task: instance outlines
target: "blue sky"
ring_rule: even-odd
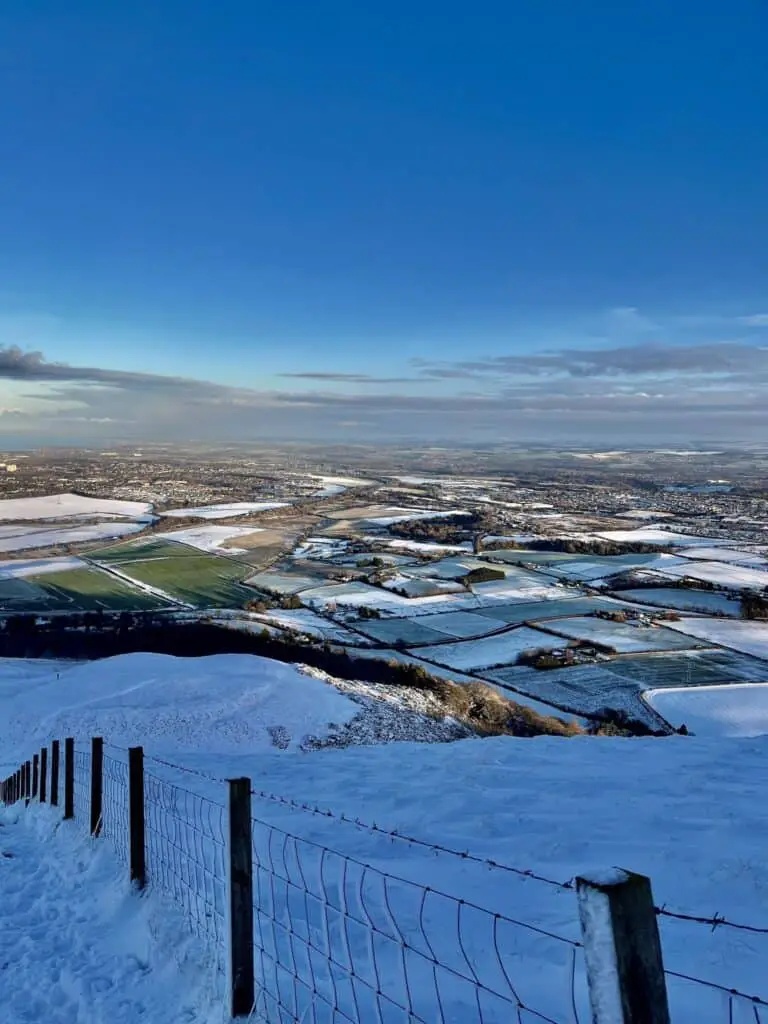
[[[764,53],[768,12],[762,0],[660,2],[388,3],[104,2],[4,0],[0,22],[0,435],[57,440],[151,436],[244,439],[253,437],[592,440],[617,431],[629,439],[755,439],[767,426],[760,387],[768,383],[768,67]]]

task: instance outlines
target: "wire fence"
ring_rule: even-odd
[[[173,785],[150,773],[144,773],[144,786],[147,874],[152,883],[174,898],[183,909],[193,931],[208,942],[219,963],[223,964],[226,947],[226,900],[227,896],[226,829],[226,813],[223,806]]]
[[[585,933],[577,928],[576,879],[559,881],[532,869],[512,866],[248,786],[249,901],[252,908],[251,970],[255,980],[253,1020],[268,1024],[519,1024],[584,1024],[591,1019]],[[190,927],[205,943],[220,971],[233,966],[232,889],[240,883],[233,873],[230,790],[225,780],[149,756],[145,767],[142,753],[140,780],[142,870],[149,885],[176,901]],[[110,843],[119,859],[134,869],[134,779],[127,749],[100,744],[87,749],[75,746],[71,774],[75,825],[82,831],[91,831],[91,796],[101,792],[100,835]],[[768,1024],[768,996],[723,983],[721,969],[707,973],[691,955],[665,965],[663,978],[673,1021]],[[672,933],[692,929],[696,937],[725,933],[739,954],[752,955],[768,929],[727,919],[723,914],[696,914],[649,903],[649,916],[663,924],[664,947],[679,954],[686,944]],[[204,795],[170,781],[170,770],[197,778]],[[424,884],[423,869],[429,858],[437,861]],[[14,776],[11,800],[24,797]],[[558,900],[557,915],[547,901]],[[567,917],[575,927],[562,927]]]
[[[79,829],[87,834],[90,830],[91,795],[92,757],[91,751],[76,748],[74,754],[74,802],[75,814],[74,819]]]

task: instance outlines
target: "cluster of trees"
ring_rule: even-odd
[[[743,594],[740,605],[740,613],[742,618],[756,620],[764,620],[768,619],[768,596],[766,593],[760,594],[752,592],[748,592]]]
[[[545,551],[606,556],[629,554],[668,553],[672,551],[671,545],[664,545],[642,542],[619,542],[597,538],[586,539],[569,537],[556,537],[552,538],[538,538],[526,542],[498,541],[483,545],[488,552],[499,549]]]
[[[411,520],[394,524],[389,527],[390,533],[398,537],[423,542],[448,543],[458,543],[476,531],[490,529],[490,525],[481,513],[474,512],[470,515],[440,517],[440,519],[416,520]]]

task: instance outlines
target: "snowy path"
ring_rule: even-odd
[[[0,989],[2,993],[2,1019],[19,1024],[197,1024],[222,1024],[225,1018],[216,970],[196,941],[188,933],[175,910],[151,895],[141,897],[131,892],[123,871],[106,842],[92,843],[45,809],[0,809]]]

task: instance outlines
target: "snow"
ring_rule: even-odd
[[[677,578],[688,577],[735,589],[768,587],[768,571],[741,566],[723,562],[698,562],[690,561],[685,564],[662,569],[665,575]]]
[[[631,622],[616,622],[602,618],[585,616],[581,617],[564,618],[548,622],[546,627],[566,637],[606,646],[620,653],[676,650],[696,645],[681,643],[679,635],[662,627],[636,625]]]
[[[388,526],[403,522],[420,520],[437,519],[453,516],[469,516],[469,512],[455,509],[443,510],[404,509],[397,508],[388,510],[390,514],[380,517],[366,518],[367,522],[380,526]]]
[[[285,610],[279,609],[272,609],[262,614],[253,614],[252,618],[260,625],[264,622],[270,623],[282,628],[303,633],[313,637],[342,644],[358,645],[365,642],[362,637],[327,619],[308,609]]]
[[[740,613],[740,601],[730,598],[723,594],[710,591],[676,587],[659,587],[624,590],[619,592],[622,598],[633,602],[644,603],[665,608],[714,613],[721,613],[737,617]]]
[[[41,575],[82,568],[88,564],[76,556],[65,556],[55,558],[24,560],[0,561],[0,579],[21,578]]]
[[[678,533],[659,528],[651,524],[636,529],[618,530],[612,530],[595,533],[595,537],[619,542],[636,543],[644,543],[660,545],[671,545],[676,547],[707,544],[714,545],[727,542],[711,538],[704,538],[690,534]]]
[[[0,537],[0,552],[7,552],[85,543],[117,538],[142,531],[146,524],[138,523],[112,522],[85,525],[80,527],[52,530],[38,530],[15,536]]]
[[[714,618],[683,618],[676,622],[668,623],[669,628],[699,639],[763,659],[768,659],[768,622]],[[766,675],[768,678],[768,666],[766,666]]]
[[[454,552],[465,553],[473,551],[471,542],[463,542],[459,544],[444,544],[428,542],[421,542],[397,539],[389,542],[388,546],[393,549],[400,550],[404,550],[427,554],[437,554],[447,552]]]
[[[471,612],[448,612],[421,617],[420,621],[422,625],[451,637],[464,639],[478,637],[503,628],[505,623]]]
[[[528,649],[552,649],[563,645],[558,639],[525,626],[521,626],[487,638],[417,648],[415,652],[420,657],[460,671],[477,671],[495,666],[513,664],[521,652]]]
[[[489,930],[465,903],[457,919],[484,976],[492,977],[495,913],[579,941],[578,913],[575,893],[363,829],[338,817],[353,818],[564,882],[596,864],[601,878],[613,864],[651,876],[656,905],[707,917],[717,911],[728,919],[765,928],[764,807],[756,796],[768,785],[768,740],[707,737],[660,739],[492,739],[433,744],[405,743],[305,752],[276,750],[260,733],[255,743],[239,730],[256,716],[261,726],[300,717],[297,734],[329,717],[314,710],[325,689],[344,704],[347,699],[319,680],[290,681],[291,669],[255,658],[176,659],[137,655],[67,668],[57,686],[50,663],[0,663],[0,755],[14,763],[69,725],[79,738],[101,731],[109,743],[145,742],[148,755],[179,750],[178,763],[218,778],[250,776],[256,789],[334,813],[331,818],[254,796],[253,817],[361,861],[435,890],[489,909]],[[135,900],[115,872],[108,845],[71,839],[67,824],[47,834],[35,824],[45,813],[32,809],[15,825],[16,810],[0,812],[0,848],[17,854],[0,860],[0,964],[14,963],[3,975],[3,1011],[15,1022],[56,1024],[109,1020],[117,1024],[219,1024],[221,1007],[208,996],[216,976],[204,960],[184,954],[192,947],[173,909],[157,914],[156,892]],[[766,997],[764,937],[660,918],[666,968]],[[519,927],[510,931],[500,921],[498,940],[513,982],[526,1004],[552,1020],[570,1020],[571,948]],[[669,979],[672,1021],[724,1020],[721,994]],[[440,917],[429,897],[425,914],[442,963],[462,964],[455,903]],[[399,889],[387,905],[370,907],[376,921],[419,922],[419,898],[405,905]],[[227,792],[222,784],[168,769],[168,779],[224,805]],[[273,685],[276,722],[243,706],[252,685],[259,699]],[[576,999],[580,1020],[589,1020],[581,952],[576,958]],[[474,1024],[480,1017],[475,1003],[462,1012],[449,1002],[446,1018]],[[328,855],[328,886],[334,892],[343,875],[338,860]],[[755,1020],[753,1005],[735,1001],[734,1024]],[[300,935],[296,969],[311,983]],[[383,979],[388,990],[402,990],[402,974],[394,971]],[[515,1018],[514,1003],[504,1016],[486,1011],[487,1024]],[[343,937],[332,941],[336,960],[343,956]],[[262,851],[280,858],[281,839]]]
[[[689,559],[695,559],[707,561],[716,561],[729,562],[756,567],[768,565],[768,559],[756,553],[742,550],[736,550],[714,547],[692,547],[680,552],[682,556]]]
[[[753,737],[768,734],[768,683],[743,683],[739,684],[675,688],[647,691],[643,696],[658,713],[677,729],[684,723],[689,731],[698,736]]]
[[[288,502],[261,501],[263,502],[246,502],[224,503],[198,507],[174,509],[161,513],[163,517],[178,518],[191,517],[205,519],[214,519],[227,518],[280,508],[287,507]]]
[[[125,869],[118,863],[109,843],[93,843],[81,837],[73,823],[61,823],[59,815],[43,807],[26,810],[18,806],[0,810],[0,970],[2,974],[2,1019],[15,1024],[82,1024],[107,1021],[122,1024],[225,1024],[223,987],[209,950],[192,934],[181,910],[152,890],[139,899],[131,890]]]
[[[152,509],[152,505],[148,503],[86,497],[69,493],[48,496],[0,500],[0,520],[32,520],[61,519],[101,514],[128,517],[146,516]]]
[[[624,518],[638,520],[646,520],[650,521],[662,518],[673,517],[672,513],[656,510],[634,509],[617,514],[616,518]]]
[[[179,530],[161,534],[163,540],[182,543],[206,552],[218,552],[228,541],[264,531],[259,528],[251,527],[217,526],[213,525]],[[232,546],[225,549],[228,554],[242,554],[246,549],[239,548]]]
[[[20,760],[31,747],[37,747],[56,737],[102,735],[118,746],[145,744],[167,753],[201,750],[212,752],[251,751],[272,746],[270,730],[279,727],[290,737],[290,748],[297,748],[308,734],[322,735],[330,722],[346,722],[357,712],[354,704],[331,687],[303,674],[296,667],[250,655],[220,655],[190,659],[152,654],[131,654],[62,669],[39,671],[33,661],[29,678],[11,661],[12,676],[6,679],[7,659],[0,659],[0,694],[5,712],[0,727],[3,760]]]

